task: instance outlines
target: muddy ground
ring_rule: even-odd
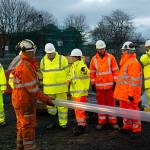
[[[46,130],[46,125],[50,122],[50,118],[48,114],[46,113],[38,113],[37,118],[37,131],[36,138],[37,138],[36,142],[40,150],[149,150],[150,148],[150,123],[144,122],[143,123],[143,127],[142,136],[137,138],[133,137],[129,134],[124,134],[119,131],[114,130],[109,127],[102,131],[99,131],[95,130],[96,122],[97,119],[96,114],[92,113],[88,113],[88,127],[85,134],[78,136],[74,136],[72,132],[72,128],[74,125],[75,120],[74,119],[74,114],[72,110],[69,110],[69,129],[65,130],[59,129],[59,127],[54,128],[56,129],[50,130]],[[10,99],[7,95],[5,98],[5,105],[6,117],[8,125],[4,128],[0,128],[0,150],[15,150],[16,144],[15,145],[16,137],[16,124],[15,115],[11,104]],[[121,126],[121,120],[119,117],[119,122]]]

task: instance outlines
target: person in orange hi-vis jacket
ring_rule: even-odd
[[[18,43],[18,44],[17,50],[22,51],[20,63],[16,66],[17,67],[10,72],[13,76],[13,86],[14,86],[12,94],[12,103],[16,114],[17,122],[17,146],[16,150],[26,150],[28,149],[33,150],[37,150],[37,147],[35,141],[35,136],[36,116],[36,99],[40,100],[48,105],[53,105],[52,100],[53,99],[49,97],[41,92],[38,87],[38,78],[36,73],[37,69],[36,64],[34,60],[35,55],[36,47],[32,41],[27,39],[26,39]]]
[[[122,108],[134,110],[139,110],[138,105],[140,101],[141,92],[142,84],[142,68],[140,64],[136,58],[136,54],[135,51],[136,51],[135,47],[133,43],[129,41],[128,41],[124,43],[122,47],[122,56],[120,62],[120,68],[119,75],[118,75],[115,89],[114,94],[114,98],[120,101],[120,107]],[[131,131],[134,133],[140,133],[141,131],[141,123],[139,120],[135,120],[126,118],[123,118],[123,124],[122,131]]]
[[[101,105],[114,106],[115,108],[116,104],[115,101],[113,98],[113,92],[115,84],[115,81],[119,70],[115,57],[107,52],[106,49],[106,45],[104,41],[100,40],[99,39],[96,43],[96,55],[92,57],[90,64],[90,74],[92,89],[96,94],[97,104]],[[100,130],[103,129],[104,125],[107,125],[107,119],[114,129],[118,129],[119,127],[117,123],[117,118],[111,115],[108,115],[99,113],[98,116],[98,123],[96,127],[96,129]],[[108,116],[108,120],[107,118]]]

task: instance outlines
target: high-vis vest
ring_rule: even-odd
[[[0,91],[5,91],[7,87],[7,85],[6,78],[4,70],[1,64],[0,65]]]
[[[146,89],[150,88],[150,54],[145,54],[141,56],[140,60],[142,63],[144,67],[143,71],[144,73],[144,79],[145,89]]]
[[[142,68],[140,64],[136,58],[135,54],[125,54],[129,56],[128,57],[124,56],[126,57],[124,63],[121,64],[119,74],[117,78],[116,87],[114,93],[114,98],[118,99],[119,100],[129,101],[128,98],[128,96],[130,96],[134,97],[134,102],[137,103],[140,101],[141,92],[142,82]],[[124,59],[123,57],[122,59]]]
[[[14,83],[13,85],[14,79],[12,72],[11,74],[10,72],[9,77],[8,83],[13,90],[14,88]]]
[[[7,87],[5,73],[3,68],[1,64],[0,65],[0,123],[3,123],[5,120],[4,106],[3,101],[3,96],[4,90],[5,92]]]
[[[72,96],[75,97],[87,96],[88,94],[89,87],[90,83],[89,70],[82,60],[81,61],[77,60],[79,61],[74,62],[70,68],[70,72],[69,76],[70,75],[68,79],[69,79],[71,84],[70,85],[70,91]],[[83,67],[85,67],[85,73],[81,71],[82,66]]]
[[[68,91],[67,80],[67,75],[69,71],[68,63],[67,59],[63,56],[56,53],[56,54],[55,58],[51,61],[49,59],[47,53],[42,59],[40,65],[40,70],[42,74],[43,84],[43,92],[46,94],[52,94],[63,93]]]
[[[90,65],[90,74],[91,82],[92,86],[94,84],[96,85],[96,89],[99,90],[108,89],[112,88],[113,84],[116,79],[118,72],[119,71],[117,63],[114,56],[108,53],[107,52],[103,58],[100,58],[99,54],[97,53],[96,55],[92,57]]]

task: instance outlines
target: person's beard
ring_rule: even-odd
[[[99,54],[101,58],[103,58],[105,54],[105,51],[98,51],[98,55]]]

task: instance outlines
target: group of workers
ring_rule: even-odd
[[[39,67],[35,58],[36,46],[31,40],[25,39],[18,43],[17,50],[21,52],[18,57],[18,60],[11,69],[9,81],[12,88],[12,103],[16,114],[17,122],[17,146],[16,150],[37,150],[35,139],[36,113],[36,105],[37,101],[41,101],[46,104],[48,113],[55,116],[58,112],[58,119],[60,128],[65,129],[67,128],[68,118],[68,108],[61,106],[54,106],[54,100],[57,99],[58,101],[67,100],[67,92],[70,91],[71,97],[72,100],[78,102],[87,102],[88,91],[90,87],[90,81],[93,92],[96,92],[97,105],[104,105],[116,107],[116,101],[120,101],[120,108],[135,110],[139,110],[139,105],[142,87],[142,67],[136,56],[136,50],[135,46],[132,42],[128,41],[124,43],[121,49],[122,53],[120,61],[119,68],[115,58],[113,55],[108,53],[106,49],[106,45],[104,41],[100,40],[96,41],[96,54],[92,57],[89,69],[82,59],[82,51],[77,48],[72,50],[70,55],[72,60],[72,65],[69,67],[67,58],[59,54],[52,43],[47,43],[45,46],[45,56],[41,59]],[[141,61],[144,67],[144,74],[145,88],[149,100],[148,104],[150,107],[150,72],[148,71],[150,66],[150,40],[145,41],[146,53],[141,56]],[[0,126],[6,126],[3,102],[3,94],[6,89],[6,80],[3,67],[0,64]],[[77,124],[74,134],[78,135],[83,134],[86,128],[87,124],[86,120],[87,116],[84,110],[75,109],[75,116]],[[96,128],[98,130],[102,130],[107,123],[111,124],[112,128],[119,129],[116,116],[104,114],[98,113],[98,120]],[[140,120],[125,118],[123,118],[123,126],[121,129],[124,131],[129,131],[133,133],[141,133],[142,126]],[[53,128],[54,124],[50,121],[47,129]],[[42,90],[38,87],[42,85]]]

